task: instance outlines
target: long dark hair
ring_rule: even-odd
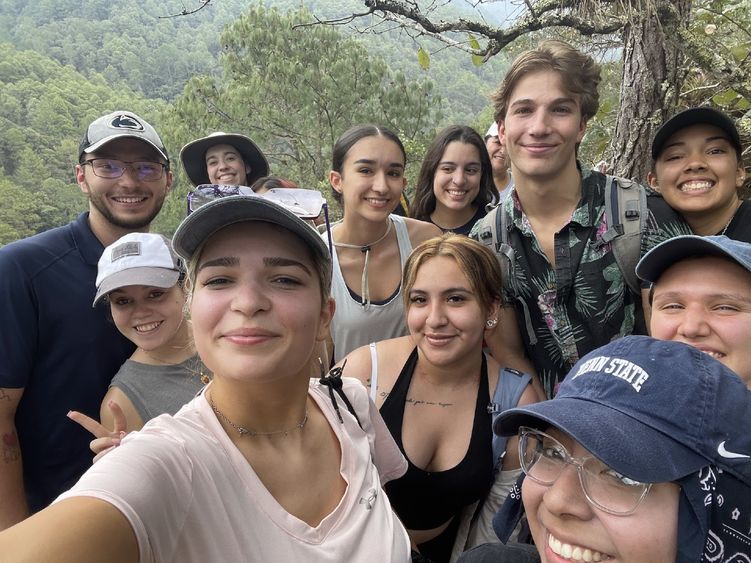
[[[495,189],[492,174],[492,168],[485,144],[481,136],[469,126],[453,125],[442,130],[434,139],[428,149],[423,160],[409,213],[410,217],[428,222],[436,206],[436,199],[433,189],[435,172],[448,145],[455,141],[476,146],[481,164],[480,190],[471,204],[479,208],[483,208],[492,200]]]
[[[332,164],[331,169],[336,172],[341,173],[344,161],[350,149],[359,141],[364,138],[373,136],[377,137],[382,136],[394,142],[399,148],[403,156],[406,166],[406,152],[402,143],[397,134],[386,128],[370,124],[353,126],[342,134],[336,142],[333,148],[332,155]],[[336,202],[342,205],[342,194],[332,189],[332,194]]]

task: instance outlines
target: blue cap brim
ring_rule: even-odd
[[[632,479],[647,483],[669,482],[677,480],[710,464],[705,458],[664,434],[617,410],[594,401],[569,397],[558,397],[554,399],[506,411],[495,420],[493,429],[496,434],[503,436],[515,436],[520,426],[527,426],[543,430],[549,426],[555,427],[569,435],[593,455],[618,472]]]
[[[722,236],[712,236],[684,235],[669,239],[651,249],[638,263],[636,267],[636,273],[639,278],[650,283],[656,283],[665,270],[674,264],[687,258],[706,255],[723,257],[735,262],[751,273],[751,245]]]

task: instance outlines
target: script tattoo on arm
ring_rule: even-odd
[[[6,393],[5,389],[0,388],[0,401],[10,401],[11,399],[7,392]]]

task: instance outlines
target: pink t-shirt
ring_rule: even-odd
[[[129,520],[137,538],[141,562],[285,562],[289,561],[342,562],[406,562],[410,560],[410,545],[406,532],[394,514],[381,484],[404,474],[407,465],[361,383],[345,377],[343,388],[359,416],[364,432],[339,398],[338,405],[345,423],[339,422],[326,388],[311,379],[309,394],[322,410],[339,440],[342,454],[341,475],[348,485],[338,506],[314,528],[285,511],[268,491],[224,431],[204,396],[197,397],[174,416],[163,415],[149,422],[142,430],[126,436],[121,446],[94,465],[71,490],[60,496],[56,502],[75,496],[95,497],[111,503]]]

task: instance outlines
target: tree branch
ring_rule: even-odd
[[[699,42],[695,38],[691,33],[684,31],[681,36],[686,56],[700,67],[706,70],[723,82],[724,87],[731,89],[751,101],[751,72],[742,66],[733,66],[716,52],[709,51]]]
[[[534,4],[529,0],[524,0],[530,11],[528,15],[507,28],[499,28],[483,22],[460,18],[454,21],[435,21],[422,12],[415,3],[402,0],[365,0],[365,4],[369,9],[369,13],[381,12],[384,19],[392,19],[400,18],[412,22],[416,29],[449,45],[474,55],[484,56],[485,61],[500,52],[505,46],[524,34],[550,27],[567,27],[573,29],[586,36],[612,34],[623,28],[628,22],[627,15],[619,16],[601,14],[597,20],[590,15],[581,15],[574,13],[577,6],[576,0],[547,0]],[[485,47],[478,50],[470,48],[465,42],[447,37],[443,34],[465,32],[487,38],[488,42]]]
[[[183,3],[183,9],[180,13],[163,16],[158,16],[158,19],[166,19],[185,16],[197,13],[198,12],[203,9],[210,4],[211,0],[199,0],[200,4],[198,8],[192,9],[187,9]]]

